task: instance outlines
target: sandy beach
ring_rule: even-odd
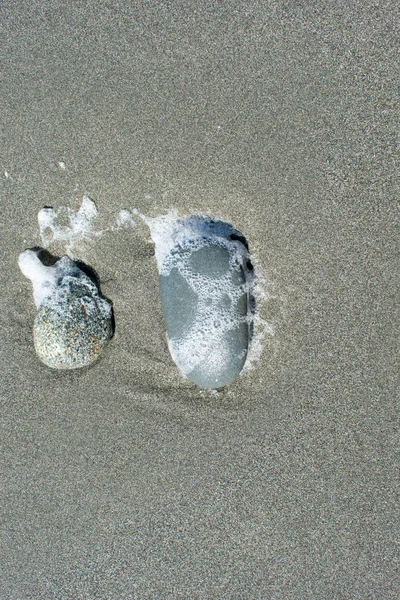
[[[0,219],[1,234],[0,393],[0,600],[250,599],[267,600],[394,600],[399,594],[397,534],[398,526],[398,359],[397,353],[399,208],[398,93],[399,10],[396,2],[128,2],[4,1],[0,8],[5,40],[1,72]],[[156,217],[174,210],[180,215],[209,214],[229,222],[247,238],[258,281],[256,337],[260,352],[237,381],[216,393],[200,389],[181,376],[169,354],[159,294],[157,267],[149,229],[139,217],[131,227],[115,226],[121,209]],[[38,360],[33,347],[32,328],[36,310],[31,285],[18,268],[18,255],[26,249],[43,245],[37,220],[42,207],[77,211],[85,194],[97,205],[96,235],[77,242],[72,253],[98,273],[103,294],[113,302],[116,330],[101,360],[92,367],[68,372],[53,371]],[[66,253],[66,243],[56,240],[47,249],[58,257]]]

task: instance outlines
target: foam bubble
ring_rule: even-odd
[[[118,228],[127,227],[135,227],[136,223],[131,212],[128,210],[124,209],[119,212],[119,213],[117,217],[116,222]]]

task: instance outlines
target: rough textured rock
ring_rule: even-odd
[[[90,365],[100,357],[103,349],[113,334],[112,311],[111,303],[101,296],[97,285],[68,257],[64,257],[51,266],[46,266],[41,263],[37,252],[29,250],[20,256],[19,264],[24,274],[33,281],[35,300],[38,308],[33,327],[34,345],[39,358],[49,367],[57,369],[73,369]]]

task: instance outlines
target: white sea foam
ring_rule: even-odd
[[[179,240],[176,239],[179,234],[184,235],[184,233],[177,226],[179,222],[178,213],[176,210],[171,210],[168,214],[153,218],[148,217],[142,213],[138,213],[140,217],[148,226],[150,230],[151,237],[155,245],[155,253],[158,269],[160,273],[163,267],[164,260]]]
[[[33,294],[35,303],[38,309],[43,302],[51,298],[62,279],[68,276],[73,277],[83,277],[88,279],[86,275],[79,269],[74,261],[66,256],[57,261],[53,266],[46,266],[41,262],[38,251],[30,250],[25,250],[19,257],[18,263],[22,272],[27,278],[31,280],[33,287]]]
[[[116,220],[117,228],[132,227],[136,227],[136,223],[133,216],[132,212],[128,210],[124,209],[119,212]]]
[[[253,265],[255,269],[255,276],[252,291],[254,298],[256,309],[253,320],[253,326],[254,326],[252,339],[243,372],[247,372],[252,370],[261,357],[266,337],[273,336],[275,332],[273,324],[269,322],[261,316],[262,309],[270,298],[269,290],[271,283],[268,277],[264,274],[260,265],[259,265],[256,257],[252,257]]]
[[[135,220],[132,213],[127,210],[121,210],[116,218],[115,225],[110,225],[103,229],[96,229],[95,223],[99,213],[95,203],[89,196],[85,195],[82,200],[80,208],[76,212],[68,207],[60,207],[57,211],[53,208],[49,207],[41,209],[38,214],[38,223],[43,247],[48,248],[54,243],[61,243],[64,247],[65,253],[73,255],[75,247],[82,242],[87,241],[93,242],[99,237],[108,232],[112,232],[123,228],[136,226]],[[68,218],[69,224],[64,226],[60,224],[60,218]]]
[[[54,269],[48,268],[39,260],[37,252],[31,250],[27,250],[19,256],[18,264],[24,276],[31,280],[33,287],[34,300],[37,307],[38,308],[46,298],[50,296],[55,286],[56,276]]]
[[[69,225],[63,226],[59,224],[59,215],[66,211],[62,208],[58,211],[52,208],[44,208],[39,211],[38,216],[38,221],[43,247],[48,248],[52,242],[60,242],[66,244],[66,251],[71,252],[77,243],[85,239],[91,238],[96,235],[94,228],[94,223],[98,215],[98,211],[96,205],[88,196],[84,196],[80,207],[77,212],[68,208],[67,213],[69,220]]]

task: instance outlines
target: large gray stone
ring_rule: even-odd
[[[160,274],[160,292],[170,352],[181,373],[202,388],[219,388],[232,382],[239,376],[247,357],[252,325],[251,303],[253,272],[245,238],[228,223],[201,217],[195,216],[171,221],[169,229],[164,225],[162,229],[152,228]],[[157,250],[157,243],[163,248]]]

